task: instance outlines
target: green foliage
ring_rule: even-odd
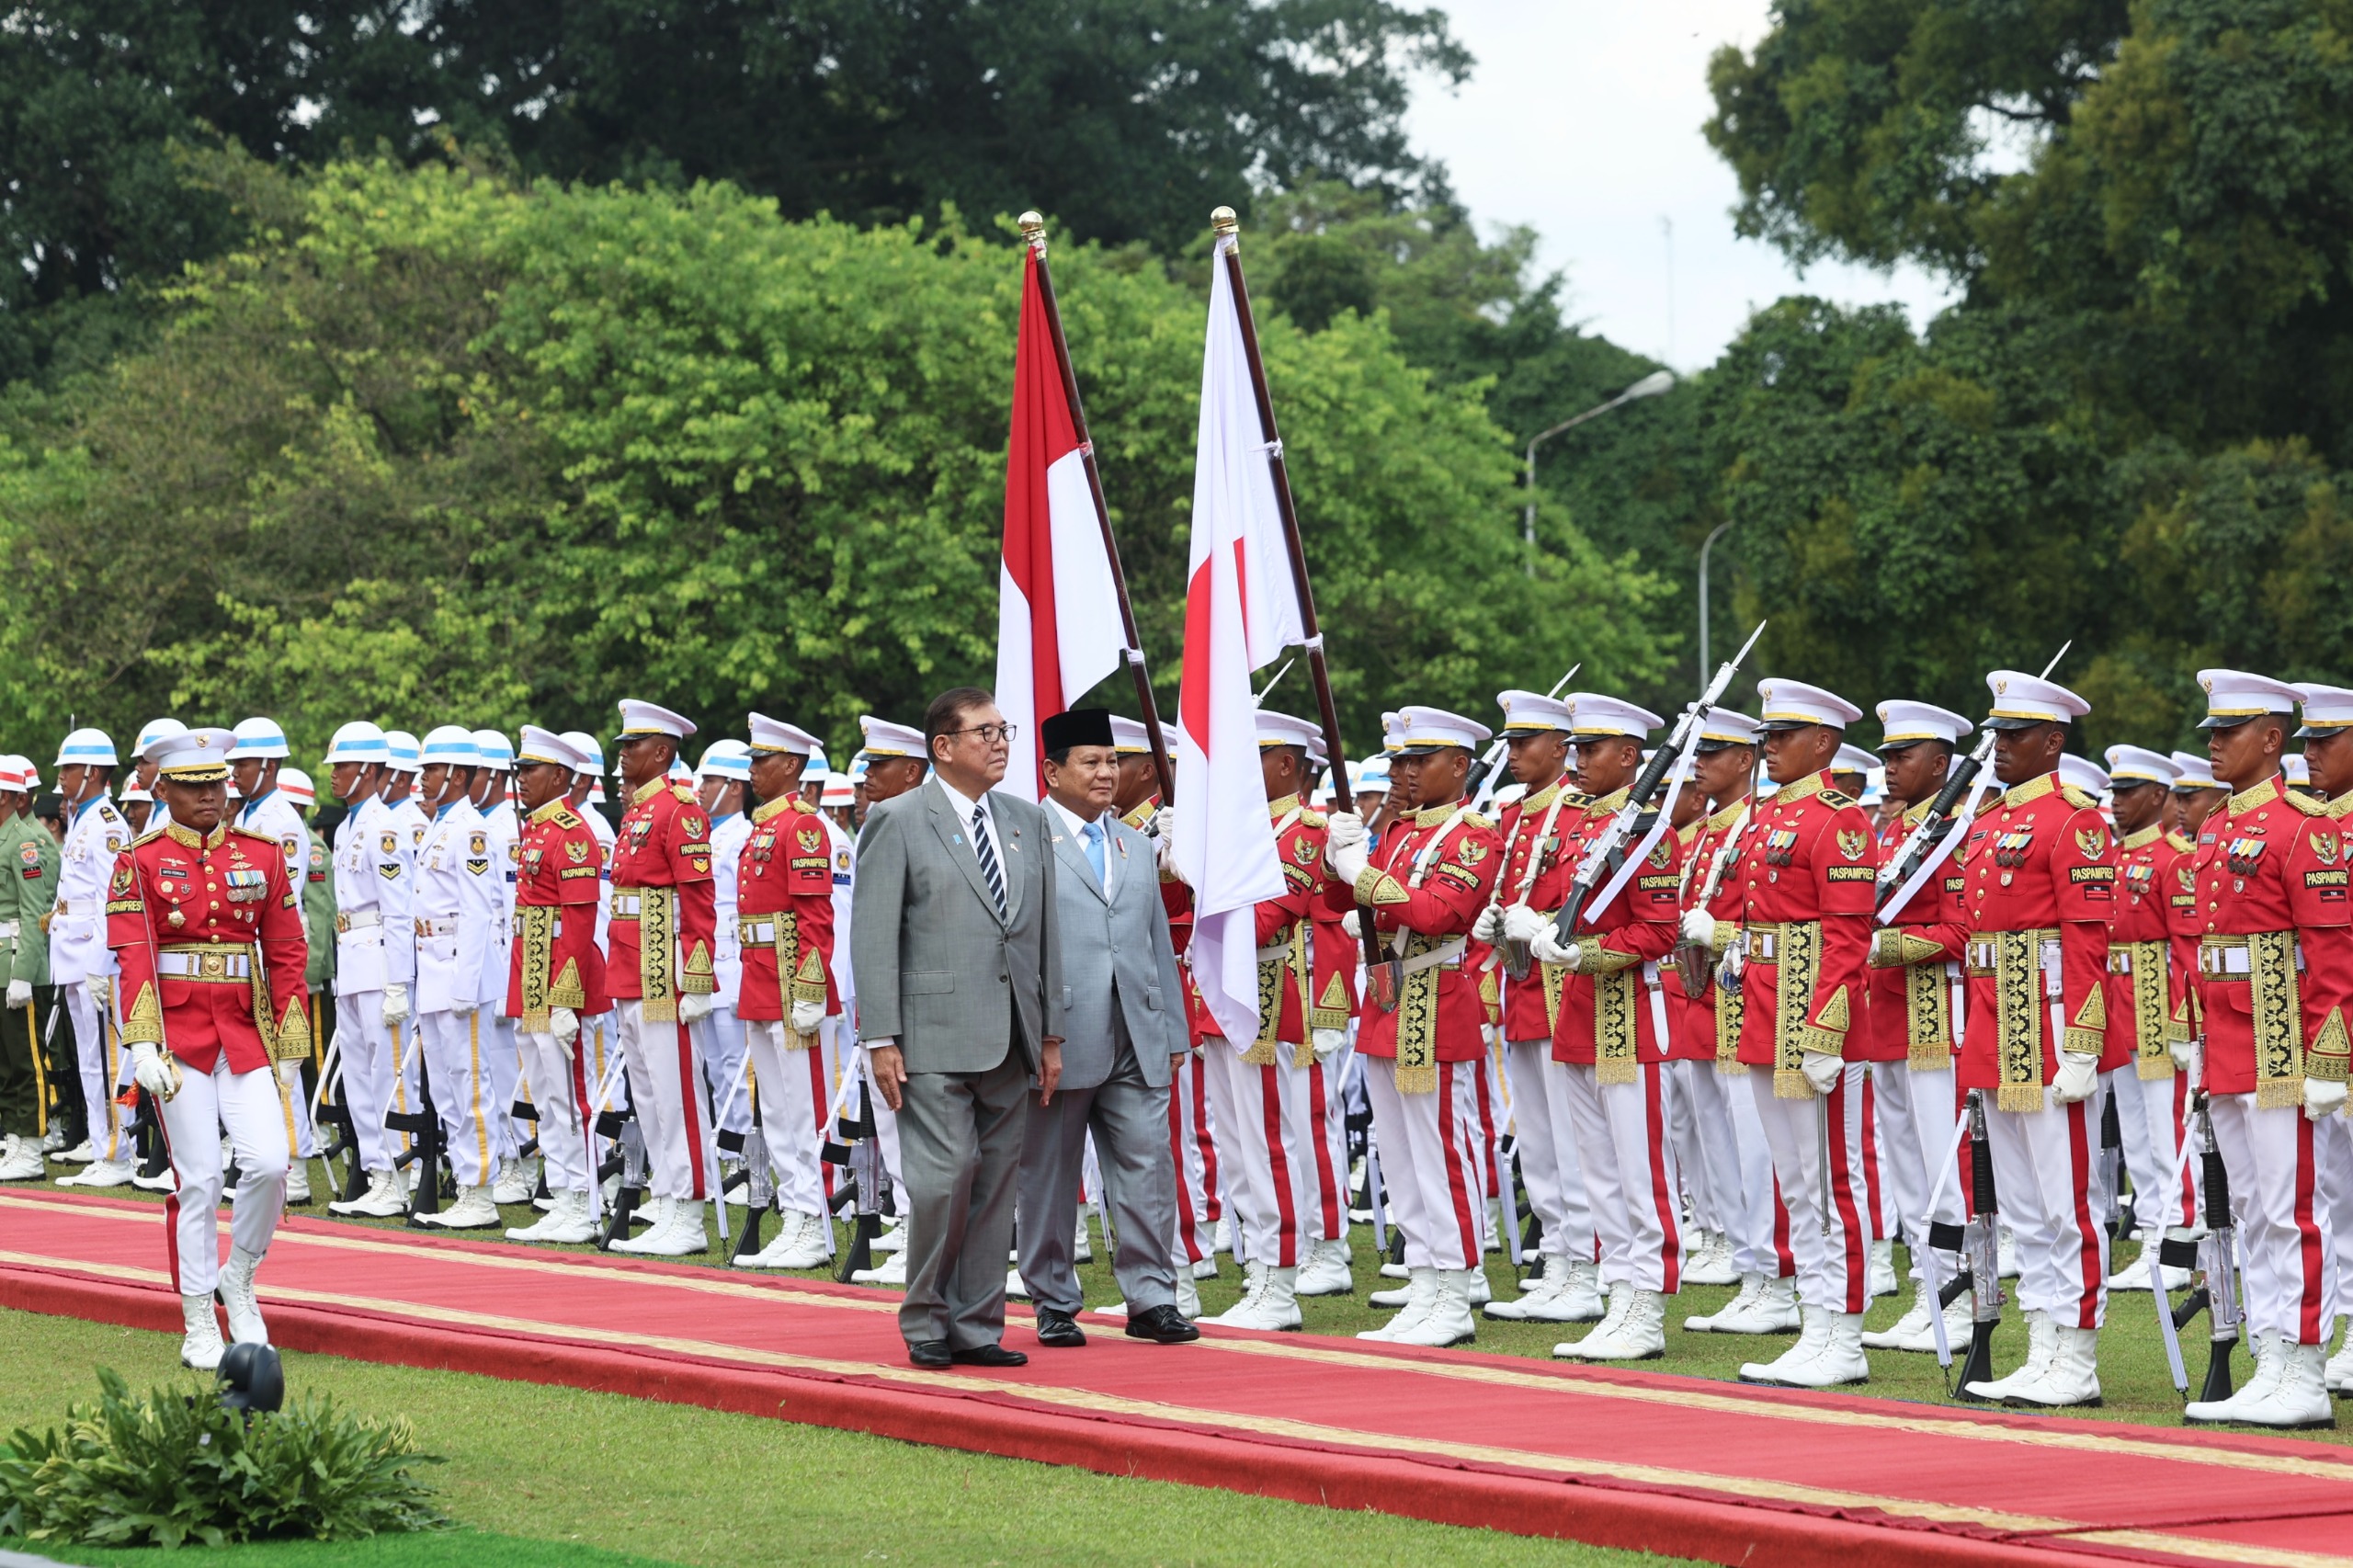
[[[298,187],[248,165],[213,175],[264,222],[257,242],[189,275],[154,346],[25,409],[0,459],[0,548],[20,564],[0,591],[0,704],[52,731],[69,715],[127,729],[163,710],[227,719],[268,710],[305,746],[345,719],[600,726],[621,694],[657,696],[730,733],[756,706],[842,733],[859,711],[909,714],[943,685],[989,676],[1018,264],[1009,238],[916,223],[881,229],[779,220],[775,204],[716,185],[676,192],[514,185],[478,167],[408,169],[381,161],[336,165]],[[1515,461],[1473,382],[1441,388],[1406,361],[1385,321],[1346,312],[1315,333],[1270,319],[1262,331],[1347,721],[1367,742],[1380,710],[1410,699],[1480,708],[1531,658],[1634,681],[1659,671],[1663,642],[1635,614],[1658,588],[1629,561],[1556,523],[1534,573],[1517,539]],[[1174,694],[1203,311],[1199,294],[1128,251],[1058,247],[1057,283],[1148,651]]]
[[[449,1522],[409,1471],[434,1459],[420,1453],[407,1422],[364,1420],[337,1410],[332,1399],[306,1399],[290,1409],[247,1419],[222,1404],[215,1383],[134,1397],[119,1373],[101,1367],[99,1401],[71,1407],[64,1428],[37,1436],[20,1427],[0,1453],[0,1536],[17,1535],[36,1543],[103,1546],[214,1546],[277,1537],[345,1540],[378,1534],[444,1528]]]

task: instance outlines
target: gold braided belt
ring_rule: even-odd
[[[2200,978],[2209,983],[2246,983],[2256,1081],[2256,1105],[2264,1108],[2286,1108],[2302,1106],[2305,1043],[2299,980],[2303,957],[2291,931],[2209,935],[2201,936],[2198,958]]]

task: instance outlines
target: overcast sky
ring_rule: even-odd
[[[1687,370],[1711,363],[1755,307],[1800,290],[1847,302],[1899,301],[1918,327],[1947,298],[1937,280],[1908,267],[1889,277],[1866,268],[1818,264],[1802,279],[1773,246],[1735,237],[1730,211],[1739,194],[1733,175],[1707,144],[1699,129],[1713,109],[1706,84],[1707,60],[1722,43],[1751,46],[1768,28],[1768,0],[1439,0],[1477,63],[1469,83],[1453,93],[1430,85],[1418,94],[1408,121],[1416,147],[1448,165],[1457,193],[1481,225],[1529,224],[1540,233],[1542,265],[1568,272],[1568,314],[1617,343]]]

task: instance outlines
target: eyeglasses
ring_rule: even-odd
[[[1007,722],[984,724],[945,733],[950,736],[970,734],[978,736],[984,745],[994,745],[1002,741],[1009,745],[1017,737],[1018,724]]]

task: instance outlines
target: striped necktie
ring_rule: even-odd
[[[975,854],[1000,915],[1006,914],[1006,900],[1004,881],[988,824],[987,812],[983,807],[976,804],[972,816],[972,826]]]

